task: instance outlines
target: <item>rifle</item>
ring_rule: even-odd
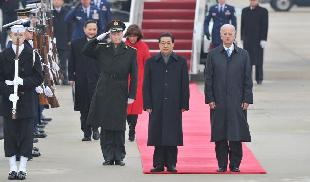
[[[46,96],[45,97],[44,93],[40,93],[39,96],[39,101],[40,105],[44,106],[45,108],[49,108],[49,103]],[[39,46],[38,35],[36,31],[33,34],[33,45],[35,52],[36,52],[40,55],[39,50]],[[40,57],[40,61],[42,61],[42,58]],[[44,85],[43,86],[44,88]]]
[[[17,119],[17,110],[16,112],[17,106],[17,101],[19,100],[18,93],[18,84],[14,83],[14,79],[15,81],[18,77],[19,67],[18,62],[19,64],[19,57],[18,59],[19,53],[19,36],[18,34],[17,40],[16,51],[16,55],[14,61],[15,66],[14,73],[13,85],[14,89],[13,97],[10,98],[10,101],[11,99],[13,105],[12,106],[12,119]]]
[[[50,68],[51,67],[51,63],[50,63],[48,54],[49,44],[48,35],[44,34],[42,36],[43,43],[42,46],[43,64],[45,66],[43,67],[44,77],[44,84],[48,86],[52,91],[53,92],[53,96],[51,97],[47,97],[49,103],[52,109],[53,108],[59,107],[59,103],[55,95],[55,85],[52,72]]]

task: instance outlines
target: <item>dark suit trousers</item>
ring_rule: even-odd
[[[81,129],[84,133],[84,137],[91,137],[92,132],[91,125],[87,123],[88,112],[80,111],[81,116],[80,117],[81,125]]]
[[[100,142],[103,156],[106,161],[108,160],[111,161],[117,161],[115,160],[122,161],[125,157],[126,153],[125,148],[125,131],[119,130],[115,131],[111,130],[107,130],[101,129],[100,138]]]
[[[255,65],[255,80],[258,81],[263,81],[263,65]]]
[[[18,155],[30,158],[32,157],[33,139],[33,126],[34,118],[21,119],[13,120],[10,118],[6,118],[5,116],[4,121],[4,143],[5,157],[11,157],[15,155]]]
[[[242,147],[242,143],[238,141],[216,141],[215,144],[216,157],[218,161],[218,166],[224,168],[228,167],[227,166],[228,160],[229,157],[230,165],[228,166],[233,167],[239,167],[242,159],[243,154]]]
[[[66,83],[68,83],[68,61],[69,51],[64,49],[58,49],[59,60],[61,72],[63,74],[64,78],[63,82]]]
[[[165,167],[171,166],[175,167],[177,162],[177,158],[178,150],[177,146],[155,146],[155,148],[153,156],[153,167],[160,166],[167,166]]]

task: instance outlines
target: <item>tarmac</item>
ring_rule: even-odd
[[[172,182],[198,182],[202,181],[237,182],[310,182],[310,117],[309,113],[310,107],[310,53],[309,48],[310,8],[294,8],[289,12],[283,13],[275,12],[267,6],[270,11],[269,32],[267,47],[265,53],[265,79],[262,85],[254,85],[254,104],[249,107],[248,118],[253,141],[247,144],[265,169],[267,170],[267,174],[259,175],[221,175],[201,174],[177,175],[179,174],[163,175],[155,174],[147,175],[142,173],[140,155],[135,142],[128,142],[126,133],[126,146],[127,154],[125,160],[127,166],[102,166],[103,159],[101,153],[99,141],[81,142],[82,134],[80,129],[79,112],[74,112],[70,86],[58,86],[57,95],[62,108],[46,110],[45,115],[53,118],[52,122],[48,124],[46,131],[49,136],[45,139],[40,139],[39,143],[34,145],[40,148],[42,156],[34,159],[28,163],[28,174],[27,181],[36,182],[80,182],[84,181],[143,182],[167,181]],[[6,181],[8,172],[8,160],[4,157],[3,146],[3,140],[0,140],[0,182]],[[248,1],[235,0],[231,2],[237,6],[237,15]],[[203,84],[199,82],[202,92]]]

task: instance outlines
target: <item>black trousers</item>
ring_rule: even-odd
[[[171,166],[175,167],[177,162],[177,158],[178,150],[177,146],[155,146],[155,148],[153,156],[153,167],[160,166],[167,166],[165,167]]]
[[[137,123],[138,115],[133,115],[129,114],[131,115],[127,115],[127,121],[129,128],[129,135],[135,135],[135,128]]]
[[[255,65],[255,80],[258,81],[263,81],[263,65]]]
[[[218,166],[222,168],[227,168],[228,160],[229,157],[230,165],[228,166],[233,167],[239,167],[242,159],[243,154],[242,147],[242,142],[238,141],[229,141],[223,140],[225,141],[219,141],[215,142],[216,147],[215,145],[216,157],[218,162]]]
[[[68,82],[68,63],[69,51],[64,49],[60,49],[56,50],[58,51],[59,60],[61,73],[63,74],[64,78],[63,83],[67,84]]]
[[[33,142],[33,126],[34,118],[21,119],[13,120],[10,118],[6,118],[5,116],[4,121],[4,143],[5,157],[11,157],[15,155],[23,156],[26,157],[31,158],[32,154]]]
[[[91,137],[92,131],[91,125],[87,122],[88,112],[82,111],[80,111],[81,116],[80,117],[81,125],[81,129],[84,133],[84,137]]]
[[[100,138],[100,142],[103,156],[106,161],[108,160],[111,161],[122,161],[125,157],[126,153],[125,148],[125,131],[119,130],[115,131],[111,130],[107,130],[101,129]]]

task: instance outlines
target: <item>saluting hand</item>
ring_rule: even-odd
[[[110,32],[107,32],[100,34],[96,39],[99,41],[103,40],[109,33],[110,35]]]

